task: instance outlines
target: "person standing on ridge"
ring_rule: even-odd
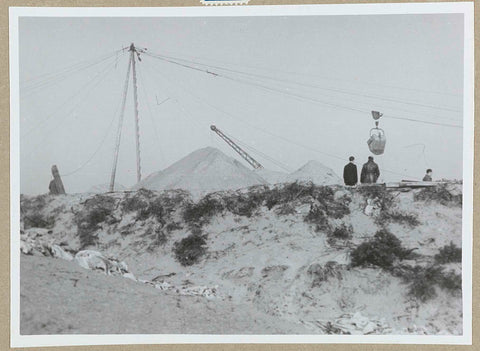
[[[368,162],[363,165],[361,173],[361,183],[376,183],[377,180],[380,174],[379,168],[377,164],[374,162],[374,158],[371,156],[368,157]]]
[[[345,185],[350,186],[354,186],[356,185],[358,181],[358,177],[357,168],[354,162],[354,157],[350,155],[349,160],[350,161],[344,168],[343,177]]]
[[[427,169],[426,172],[425,176],[423,177],[423,181],[430,181],[431,183],[432,179],[432,169]]]

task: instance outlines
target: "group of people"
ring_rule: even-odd
[[[377,180],[380,174],[379,166],[374,162],[374,158],[370,155],[367,162],[363,165],[360,178],[360,183],[367,184],[376,183]],[[348,158],[350,162],[344,167],[344,171],[343,176],[345,185],[352,186],[356,185],[358,182],[358,178],[357,167],[354,163],[355,159],[352,155]]]
[[[362,167],[360,178],[360,183],[365,184],[372,184],[376,183],[380,175],[380,171],[378,165],[374,162],[374,158],[371,156],[369,156],[367,161]],[[343,177],[345,185],[350,186],[355,186],[358,182],[358,178],[357,167],[355,164],[355,158],[352,156],[349,157],[349,162],[344,168]],[[427,168],[423,181],[432,181],[432,170]]]

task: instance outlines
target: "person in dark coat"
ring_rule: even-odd
[[[344,168],[343,177],[345,185],[350,186],[354,186],[356,185],[358,181],[358,177],[357,168],[355,164],[354,163],[354,157],[350,155],[349,160],[350,161]]]
[[[431,183],[432,179],[432,169],[427,169],[426,172],[425,177],[424,175],[423,181],[430,181]]]
[[[377,180],[380,174],[379,168],[377,164],[374,162],[374,158],[371,156],[368,157],[368,162],[363,165],[361,173],[361,180],[360,178],[361,183],[376,183]]]

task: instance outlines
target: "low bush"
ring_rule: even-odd
[[[26,229],[31,228],[44,228],[48,229],[52,228],[55,224],[55,218],[52,216],[46,217],[39,213],[31,213],[33,214],[25,215],[25,214],[22,216],[25,230]]]
[[[265,198],[259,193],[251,193],[249,194],[237,194],[224,198],[225,204],[226,209],[232,213],[239,216],[251,217],[255,212],[262,204]]]
[[[388,191],[386,187],[377,185],[363,185],[358,188],[358,192],[364,197],[370,199],[377,199],[380,206],[380,210],[386,210],[390,209],[393,205],[394,201],[394,197],[391,192]]]
[[[311,207],[308,214],[305,216],[304,221],[308,223],[316,225],[315,226],[315,231],[320,232],[324,231],[328,231],[330,228],[327,215],[325,210],[322,208],[316,205],[311,205]]]
[[[197,263],[200,259],[206,252],[206,241],[204,237],[196,234],[192,234],[187,237],[174,244],[173,250],[175,254],[177,260],[184,266],[189,266]]]
[[[430,265],[426,267],[418,266],[403,266],[401,270],[397,271],[396,275],[400,277],[405,283],[409,284],[408,295],[422,302],[425,302],[437,296],[436,288],[438,287],[448,291],[453,294],[460,293],[462,288],[462,280],[461,275],[451,271],[445,273],[442,267]]]
[[[439,283],[440,287],[447,290],[451,291],[453,293],[458,292],[456,293],[461,292],[462,286],[462,277],[460,274],[456,274],[453,270],[443,274]]]
[[[395,235],[384,229],[383,229],[376,232],[375,236],[370,240],[361,244],[351,252],[351,264],[353,267],[358,266],[374,265],[389,270],[392,268],[396,260],[401,260],[407,258],[412,252],[402,247],[401,242]]]
[[[385,210],[380,212],[379,216],[377,216],[375,220],[376,224],[382,226],[388,223],[393,222],[407,225],[412,228],[417,227],[420,223],[417,216],[413,214],[408,214],[390,210]]]
[[[322,282],[326,281],[330,278],[342,279],[341,270],[340,272],[340,267],[336,262],[332,261],[328,261],[322,266],[321,264],[315,263],[309,266],[307,270],[307,274],[311,277],[312,281],[311,287],[320,286]]]
[[[351,225],[341,224],[341,225],[335,228],[329,235],[331,237],[335,239],[337,239],[346,240],[351,238],[353,233],[353,228]]]
[[[211,218],[217,214],[221,213],[225,208],[224,203],[212,195],[208,195],[203,198],[197,203],[189,203],[185,208],[183,214],[183,220],[191,226],[197,225],[201,226],[209,222]]]
[[[277,210],[276,213],[279,215],[285,216],[286,215],[291,215],[296,214],[296,210],[293,204],[286,203],[281,205],[280,205]]]
[[[168,223],[165,227],[165,229],[167,232],[171,232],[177,230],[183,229],[183,228],[180,223],[176,222],[170,222],[172,223]]]
[[[443,275],[441,267],[435,267],[431,266],[426,268],[418,266],[414,266],[409,277],[406,277],[403,279],[410,283],[408,294],[413,297],[422,302],[424,302],[436,296],[436,291],[435,287],[441,280]]]
[[[116,203],[115,199],[111,197],[103,195],[97,195],[85,201],[84,206],[84,210],[75,214],[74,220],[77,225],[80,242],[82,249],[88,246],[96,244],[97,237],[95,236],[95,232],[100,228],[99,224],[106,221],[115,209]]]
[[[452,194],[447,188],[447,184],[440,184],[433,187],[428,187],[424,188],[418,192],[414,196],[414,201],[424,201],[428,202],[430,201],[434,201],[446,206],[450,205],[454,205],[461,206],[462,204],[462,194]]]
[[[443,247],[439,249],[439,253],[434,256],[435,262],[440,264],[444,264],[454,262],[461,262],[462,260],[462,249],[458,247],[452,242],[450,242],[450,244]]]

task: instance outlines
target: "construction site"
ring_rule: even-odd
[[[344,87],[313,75],[308,79],[296,73],[187,56],[130,43],[117,50],[65,66],[57,71],[34,76],[25,70],[19,91],[27,113],[21,115],[20,276],[20,330],[22,335],[67,334],[234,334],[463,335],[462,258],[463,175],[462,170],[462,110],[458,92],[438,91],[363,82],[362,88]],[[46,113],[39,97],[50,88],[64,98],[43,97],[52,112]],[[378,169],[373,181],[363,177],[369,157]],[[351,185],[345,178],[344,165],[355,164],[355,180]],[[211,85],[211,90],[195,89],[195,81]],[[73,95],[61,86],[72,79]],[[38,118],[31,122],[29,118],[38,108]],[[226,101],[214,94],[224,92]]]

